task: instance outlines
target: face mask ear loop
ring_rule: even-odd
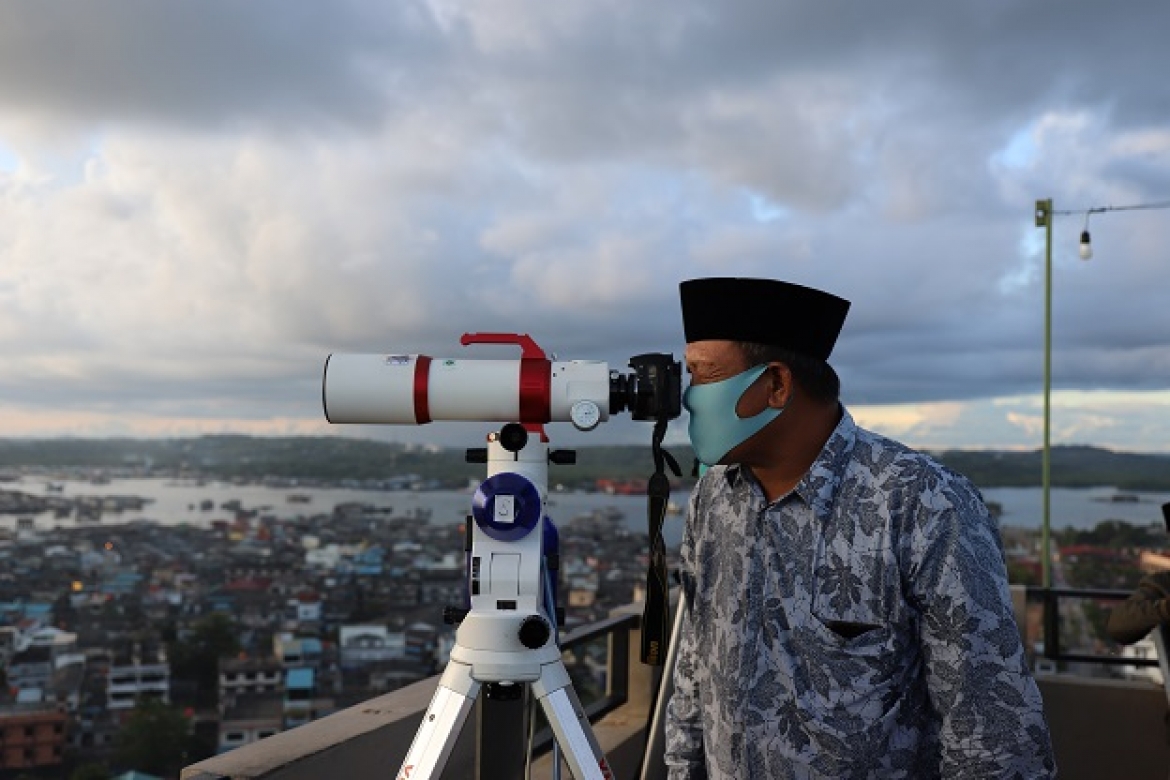
[[[787,399],[783,405],[779,409],[777,414],[783,414],[792,402],[794,393],[790,392]],[[751,387],[745,388],[744,393],[743,392],[738,400],[737,398],[737,406],[738,408],[738,403],[750,388]],[[743,417],[739,415],[738,411],[735,412],[737,418],[742,420],[749,419],[748,417]],[[770,366],[766,366],[764,372],[760,375],[761,377],[765,376],[770,368]],[[770,406],[769,406],[757,414],[761,414],[765,413]],[[751,370],[750,368],[747,370]]]

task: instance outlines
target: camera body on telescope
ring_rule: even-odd
[[[536,425],[551,422],[572,422],[579,430],[591,430],[614,414],[628,411],[634,420],[675,419],[681,412],[681,366],[670,354],[649,353],[630,358],[631,374],[611,371],[605,362],[584,360],[550,361],[528,336],[519,334],[465,334],[462,343],[518,344],[523,349],[520,360],[500,360],[437,358],[419,354],[333,354],[327,359],[323,384],[324,412],[328,422],[419,425],[439,420],[456,421],[509,422]]]

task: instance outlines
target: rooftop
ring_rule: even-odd
[[[187,767],[182,774],[182,780],[308,780],[321,777],[383,778],[403,761],[439,680],[433,677],[305,725]],[[1121,778],[1128,780],[1164,780],[1170,757],[1163,721],[1167,708],[1167,690],[1148,682],[1056,673],[1036,673],[1051,728],[1062,780]],[[616,777],[658,780],[664,777],[659,711],[661,672],[641,664],[629,648],[639,646],[637,605],[631,605],[622,615],[568,635],[561,645],[566,651],[599,635],[607,642],[606,693],[597,701],[584,703],[597,738]],[[476,773],[476,718],[469,717],[449,759],[443,778],[507,776],[512,773]],[[539,779],[552,776],[547,734],[538,746],[532,777]],[[1014,591],[1019,626],[1035,624],[1026,617],[1032,595],[1017,587]],[[497,734],[483,740],[493,748],[481,761],[502,753]],[[500,705],[479,699],[481,712],[498,713]],[[489,730],[494,715],[479,716]],[[1030,648],[1034,637],[1024,636]]]

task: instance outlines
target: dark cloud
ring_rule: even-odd
[[[422,5],[409,2],[382,4],[343,1],[320,4],[266,0],[242,3],[218,0],[194,4],[124,0],[100,4],[66,3],[49,8],[35,3],[6,3],[0,6],[0,95],[10,107],[86,122],[152,121],[209,124],[370,119],[383,113],[396,81],[426,81],[426,62],[439,55],[444,43]]]
[[[537,3],[520,0],[301,3],[285,0],[186,3],[116,0],[105,3],[0,3],[0,338],[12,363],[3,387],[13,402],[108,413],[120,396],[136,409],[204,417],[315,418],[319,364],[330,351],[414,351],[457,356],[463,331],[526,331],[563,357],[601,359],[620,369],[637,352],[682,350],[676,283],[700,274],[777,276],[839,292],[855,304],[835,357],[852,404],[939,403],[1038,394],[1043,332],[1043,233],[1031,223],[1035,198],[1050,197],[1063,210],[1170,201],[1170,88],[1162,77],[1170,58],[1160,38],[1170,6],[1149,0],[1114,8],[1094,3],[816,3],[767,0]],[[1170,386],[1170,317],[1160,305],[1170,214],[1154,210],[1093,214],[1094,259],[1087,265],[1075,258],[1083,213],[1060,214],[1054,223],[1054,381],[1059,387],[1157,390]]]

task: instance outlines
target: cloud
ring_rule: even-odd
[[[774,276],[829,289],[855,301],[835,357],[849,403],[906,436],[984,441],[979,426],[1015,446],[1032,409],[990,412],[991,399],[1037,396],[1042,382],[1044,242],[1031,217],[1036,198],[1055,200],[1053,252],[1053,380],[1056,388],[1138,393],[1147,402],[1170,384],[1170,313],[1160,304],[1170,217],[1165,210],[1115,210],[1091,215],[1094,260],[1076,259],[1086,207],[1170,202],[1170,136],[1163,125],[1170,92],[1160,75],[1170,61],[1160,38],[1170,7],[1147,0],[1118,11],[1076,0],[1056,14],[1025,4],[926,7],[900,0],[874,7],[754,0],[627,3],[415,0],[387,5],[351,0],[320,6],[295,0],[178,4],[117,0],[101,4],[6,4],[0,8],[0,344],[7,362],[0,393],[12,412],[38,409],[91,431],[129,407],[160,431],[172,420],[272,420],[272,428],[317,424],[320,364],[331,350],[454,352],[466,331],[527,331],[559,356],[603,359],[622,369],[632,353],[681,350],[676,284],[704,274]],[[1066,433],[1153,445],[1144,420],[1160,407],[1143,402]]]
[[[342,0],[328,6],[260,0],[243,4],[218,0],[192,5],[131,0],[114,0],[99,7],[85,3],[71,3],[51,9],[11,2],[0,9],[0,93],[32,122],[63,122],[81,126],[135,122],[179,124],[186,127],[215,128],[240,123],[371,121],[386,96],[378,81],[395,73],[379,73],[375,65],[388,50],[417,77],[427,62],[426,52],[442,42],[426,12],[416,3],[404,2],[386,6]]]

